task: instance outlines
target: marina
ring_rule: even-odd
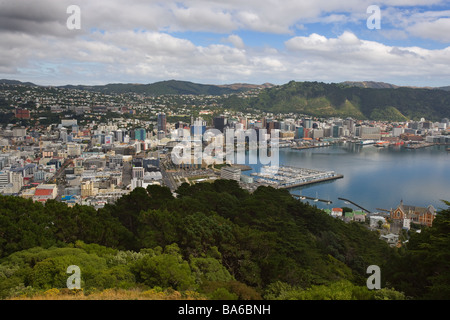
[[[285,188],[285,189],[298,187],[312,184],[322,182],[343,178],[343,175],[335,173],[334,171],[322,171],[311,169],[301,168],[286,166],[265,166],[261,168],[261,172],[255,172],[250,175],[258,177],[254,180],[259,183],[267,184],[277,188]]]

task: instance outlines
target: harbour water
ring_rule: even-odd
[[[279,165],[326,171],[333,171],[344,176],[342,179],[289,189],[293,194],[330,200],[332,204],[308,201],[319,208],[348,207],[358,210],[355,206],[338,198],[348,199],[363,207],[375,212],[379,209],[388,209],[395,208],[402,199],[405,204],[425,207],[432,204],[436,209],[448,208],[441,200],[450,201],[450,153],[446,150],[449,146],[436,146],[419,149],[407,149],[401,146],[394,147],[378,148],[372,145],[363,146],[350,143],[342,143],[342,144],[319,148],[299,150],[293,150],[289,148],[280,148],[279,153]],[[248,164],[253,169],[242,173],[249,175],[253,172],[259,172],[263,164]]]

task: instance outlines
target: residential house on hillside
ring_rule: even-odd
[[[343,215],[343,209],[341,208],[332,208],[331,212],[331,216],[336,217],[342,217]]]

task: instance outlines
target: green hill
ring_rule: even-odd
[[[337,84],[333,83],[329,84],[317,82],[298,82],[292,81],[284,85],[276,87],[265,89],[255,98],[242,99],[238,102],[235,96],[224,100],[224,106],[232,108],[238,105],[240,109],[251,108],[269,112],[282,113],[295,112],[313,116],[326,117],[336,116],[341,117],[353,117],[357,119],[384,120],[396,121],[417,120],[423,117],[429,120],[439,121],[450,114],[450,92],[442,90],[401,87],[395,88],[390,87],[368,88],[347,83]]]
[[[64,86],[64,88],[94,91],[109,94],[113,94],[134,93],[146,95],[166,95],[170,94],[177,95],[221,95],[235,93],[251,89],[252,88],[244,85],[228,86],[224,86],[200,84],[186,81],[168,80],[170,81],[163,81],[150,84],[124,84],[120,83],[116,84],[110,84],[99,86]]]

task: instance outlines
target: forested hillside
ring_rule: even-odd
[[[422,89],[402,87],[396,88],[366,88],[344,84],[330,84],[315,82],[298,82],[292,81],[284,85],[263,90],[256,98],[239,99],[235,96],[225,99],[224,105],[229,108],[241,109],[252,108],[268,112],[279,113],[296,112],[319,117],[352,117],[356,119],[364,119],[388,121],[395,121],[418,120],[422,117],[434,121],[439,121],[450,114],[450,92],[443,90]]]
[[[345,223],[329,216],[322,211],[293,198],[288,191],[262,186],[252,194],[240,188],[235,181],[217,180],[217,182],[180,186],[176,199],[166,187],[150,186],[146,189],[138,188],[115,203],[98,210],[85,206],[70,207],[55,201],[48,201],[46,205],[15,197],[0,197],[0,298],[30,295],[66,286],[68,265],[78,265],[82,273],[82,289],[87,294],[111,288],[122,289],[140,289],[156,293],[176,290],[186,297],[213,299],[400,299],[406,297],[399,289],[412,298],[439,297],[449,290],[447,254],[449,246],[448,228],[450,213],[446,210],[437,220],[437,226],[412,239],[411,244],[412,249],[400,252],[378,239],[378,235],[357,223]],[[382,290],[370,291],[366,288],[366,270],[369,265],[379,265],[382,271]],[[420,286],[411,286],[410,279],[422,274]],[[402,268],[417,260],[418,264],[413,268]]]

